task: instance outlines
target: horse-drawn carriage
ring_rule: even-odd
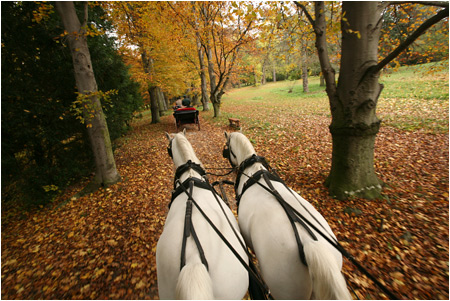
[[[173,115],[175,119],[176,127],[178,132],[180,128],[183,124],[197,124],[198,128],[199,131],[200,129],[199,114],[198,110],[192,107],[189,107],[185,108],[181,108],[174,111]]]

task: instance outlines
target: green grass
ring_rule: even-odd
[[[430,64],[399,68],[398,71],[382,74],[379,81],[385,86],[379,98],[377,109],[377,116],[383,120],[383,126],[392,126],[404,130],[416,130],[420,129],[433,133],[443,133],[448,132],[449,109],[449,98],[448,65],[436,69],[437,64]],[[282,130],[289,130],[292,126],[286,119],[305,118],[311,116],[319,116],[327,118],[331,118],[328,99],[324,87],[320,87],[318,77],[309,77],[309,93],[303,93],[302,81],[284,81],[253,87],[245,87],[228,91],[223,98],[221,117],[214,121],[225,126],[229,117],[241,118],[247,129],[260,129],[271,132]],[[293,93],[288,93],[291,88]]]

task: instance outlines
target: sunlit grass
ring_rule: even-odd
[[[416,130],[420,129],[434,133],[443,133],[448,132],[449,109],[448,66],[437,71],[430,72],[437,64],[428,64],[419,66],[403,67],[395,72],[381,75],[380,81],[384,86],[377,105],[377,116],[383,120],[383,126],[393,126],[403,130]],[[309,93],[304,93],[301,81],[285,81],[229,90],[223,97],[222,110],[222,117],[215,121],[223,125],[228,123],[227,118],[232,117],[239,118],[250,128],[271,129],[276,125],[278,130],[286,118],[302,119],[311,116],[322,116],[330,119],[329,103],[324,87],[319,86],[319,77],[309,77]]]

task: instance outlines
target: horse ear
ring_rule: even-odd
[[[169,134],[170,133],[165,132],[166,137],[170,140],[171,140],[171,138]]]
[[[228,134],[225,130],[224,132],[225,138],[228,140],[229,135]]]
[[[186,128],[184,128],[183,131],[183,135],[186,136]]]

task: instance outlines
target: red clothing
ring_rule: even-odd
[[[182,108],[175,110],[178,111],[186,111],[197,110],[193,107],[185,107],[187,108]]]

